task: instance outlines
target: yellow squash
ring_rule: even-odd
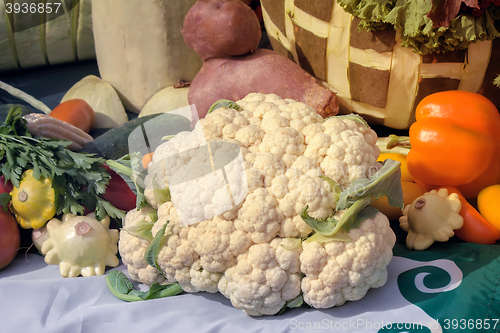
[[[498,204],[500,201],[500,184],[496,184],[487,187],[480,191],[477,198],[477,203],[478,209],[482,216],[491,224],[500,230],[500,212],[498,208]]]
[[[23,229],[39,229],[56,214],[55,195],[51,180],[47,178],[42,178],[38,181],[33,175],[33,170],[29,169],[24,172],[18,187],[14,187],[10,194],[12,197],[11,209],[15,216],[16,220]]]

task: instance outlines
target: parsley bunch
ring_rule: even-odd
[[[96,217],[99,221],[107,215],[113,218],[120,218],[124,216],[125,212],[115,207],[108,201],[100,197],[105,191],[111,177],[107,170],[103,168],[104,160],[91,154],[73,152],[66,148],[72,142],[65,140],[61,140],[33,137],[26,126],[27,122],[22,116],[22,110],[18,105],[10,110],[5,122],[0,127],[0,171],[6,180],[10,180],[15,187],[19,187],[19,183],[22,173],[26,170],[32,169],[34,178],[38,180],[42,178],[49,178],[52,182],[55,193],[56,214],[62,214],[71,213],[77,215],[83,214],[85,207],[95,211]]]

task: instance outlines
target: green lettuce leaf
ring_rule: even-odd
[[[478,41],[491,40],[500,37],[500,32],[495,24],[500,18],[500,6],[490,6],[485,9],[484,15],[476,18],[467,12],[459,12],[457,16],[451,20],[447,26],[435,25],[431,17],[427,15],[434,10],[432,1],[410,0],[338,0],[339,4],[343,7],[345,11],[361,19],[357,29],[370,31],[384,29],[391,25],[395,30],[401,31],[402,37],[402,46],[411,48],[414,52],[421,54],[438,53],[467,48],[470,44]]]

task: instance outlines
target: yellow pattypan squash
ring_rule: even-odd
[[[39,229],[56,214],[55,195],[51,180],[47,178],[42,178],[39,180],[33,177],[33,170],[30,169],[25,171],[22,175],[18,188],[14,187],[10,194],[12,195],[11,209],[15,216],[16,220],[23,229]]]

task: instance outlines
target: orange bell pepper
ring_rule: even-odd
[[[480,190],[492,184],[500,183],[500,114],[493,103],[481,95],[471,92],[454,90],[435,93],[424,98],[418,105],[415,112],[416,122],[411,125],[409,132],[411,149],[407,157],[408,170],[416,182],[429,185],[429,187],[447,186],[457,186],[466,199],[476,197]]]
[[[455,187],[450,186],[440,187],[442,188],[446,188],[449,193],[457,193],[462,205],[461,210],[459,213],[463,218],[463,226],[459,229],[455,231],[455,235],[460,239],[466,242],[470,242],[482,244],[495,244],[500,238],[500,231],[495,226],[490,223],[465,199],[460,191]]]

